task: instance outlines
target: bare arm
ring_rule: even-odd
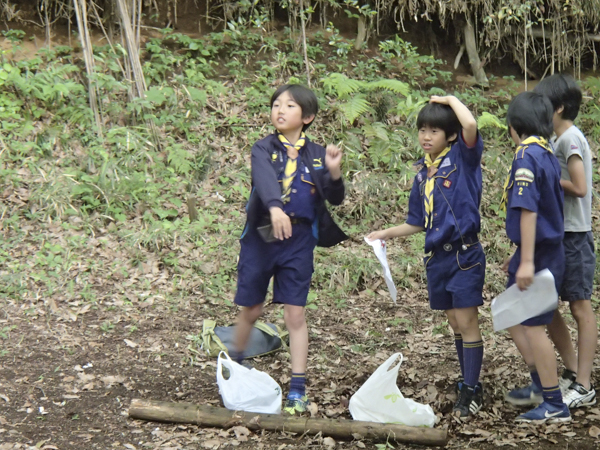
[[[444,104],[448,105],[452,108],[461,124],[463,131],[463,139],[467,146],[472,147],[477,143],[477,122],[472,114],[469,110],[459,99],[454,96],[446,96],[442,97],[436,96],[432,96],[430,100],[432,102]]]
[[[567,162],[567,167],[570,180],[561,180],[560,183],[564,190],[566,195],[582,198],[587,194],[587,188],[585,172],[583,161],[579,155],[572,155]]]
[[[516,273],[516,284],[520,290],[525,290],[533,283],[533,279],[535,272],[534,258],[535,250],[536,228],[537,220],[537,213],[522,208],[520,221],[521,241],[521,261],[518,269]]]
[[[405,237],[426,230],[422,227],[408,224],[404,222],[404,224],[384,230],[382,230],[370,233],[367,237],[369,240],[373,240],[377,239],[386,240],[391,239],[397,237]]]

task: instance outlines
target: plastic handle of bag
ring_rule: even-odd
[[[224,381],[229,381],[233,377],[234,371],[234,365],[230,364],[228,368],[230,373],[230,374],[229,378],[225,379],[223,376],[222,371],[222,355],[224,355],[224,359],[226,359],[231,363],[233,362],[229,355],[224,351],[221,351],[218,356],[217,365],[217,377],[219,377]]]
[[[402,353],[398,352],[389,357],[387,361],[381,365],[382,371],[386,371],[386,372],[390,370],[394,361],[398,358],[399,355],[400,359],[400,360],[397,365],[394,366],[394,369],[399,369],[399,368],[403,361],[403,357]]]

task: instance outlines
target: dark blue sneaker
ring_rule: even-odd
[[[515,420],[519,422],[542,424],[545,423],[558,423],[567,422],[572,420],[568,407],[564,403],[558,407],[552,405],[547,402],[540,403],[540,405],[524,414],[519,415]]]
[[[464,380],[461,376],[457,382],[455,386],[455,393],[458,395],[460,392],[462,388],[463,382],[464,384]],[[480,382],[478,382],[475,387],[475,391],[477,392],[477,390],[483,390],[482,383]]]
[[[516,388],[512,390],[505,395],[505,400],[509,403],[516,405],[522,406],[529,405],[540,405],[543,401],[542,391],[537,389],[537,387],[532,383],[528,384],[530,385],[520,388]]]

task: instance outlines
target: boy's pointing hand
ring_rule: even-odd
[[[341,171],[340,167],[343,154],[342,150],[337,146],[332,144],[328,144],[326,148],[326,153],[325,164],[329,171],[333,180],[341,179]]]

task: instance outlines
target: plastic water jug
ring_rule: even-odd
[[[554,278],[552,274],[547,268],[535,274],[533,284],[523,291],[520,291],[516,284],[513,285],[493,300],[491,304],[491,308],[494,331],[499,331],[521,323],[526,320],[534,317],[557,309],[558,305],[558,294],[556,290]]]

